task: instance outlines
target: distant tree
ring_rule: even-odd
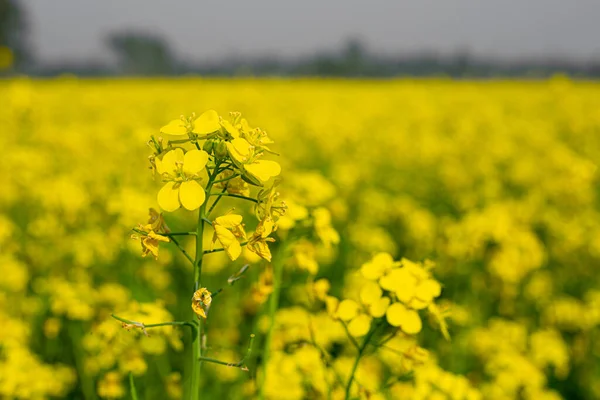
[[[164,39],[154,35],[141,32],[119,32],[109,35],[107,40],[109,46],[116,54],[119,60],[119,68],[122,73],[136,75],[164,75],[173,73],[176,65],[168,44]]]
[[[354,76],[358,76],[364,74],[368,56],[366,44],[359,39],[355,38],[350,38],[345,44],[342,54],[342,62],[344,73],[345,75]]]
[[[30,60],[30,55],[28,43],[26,38],[27,30],[27,23],[25,13],[20,3],[15,0],[0,0],[0,48],[6,58],[8,52],[15,70],[19,70],[26,67],[25,63]]]

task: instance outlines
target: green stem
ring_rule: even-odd
[[[113,318],[124,323],[138,327],[143,329],[147,328],[151,328],[165,326],[189,326],[194,330],[198,327],[194,322],[186,321],[175,321],[159,323],[151,324],[145,324],[141,322],[125,319],[115,315],[111,314]]]
[[[350,341],[357,350],[361,349],[358,343],[355,338],[351,335],[345,322],[340,320],[340,322],[343,326],[345,330],[347,336]]]
[[[188,260],[193,265],[195,265],[195,261],[189,254],[179,243],[174,237],[170,237],[170,241],[174,243],[182,253]]]
[[[200,394],[201,363],[197,361],[202,357],[202,336],[203,322],[199,320],[198,328],[192,338],[192,344],[193,348],[192,355],[192,361],[189,398],[192,400],[199,400]],[[203,256],[203,242],[204,222],[203,217],[206,203],[204,203],[199,210],[199,215],[197,224],[196,239],[196,254],[194,262],[194,293],[201,287],[201,276]]]
[[[167,141],[171,144],[181,144],[189,142],[190,140],[188,137],[187,139],[173,140],[171,140]]]
[[[132,399],[133,400],[139,400],[139,399],[135,385],[132,372],[129,372],[129,377],[130,391]]]
[[[212,183],[219,183],[228,181],[240,175],[237,174],[236,174],[229,176],[229,177],[218,180],[216,180]],[[223,171],[218,171],[221,172]]]
[[[351,387],[354,380],[354,376],[358,366],[361,358],[371,339],[374,334],[379,326],[379,325],[372,328],[367,335],[364,340],[362,344],[358,350],[358,353],[352,368],[348,382],[346,386],[345,396],[345,400],[349,400],[350,398]]]
[[[256,203],[260,202],[258,200],[253,198],[235,194],[227,193],[210,193],[209,196],[224,196],[238,198]]]
[[[203,352],[203,327],[204,321],[200,320],[198,323],[198,328],[193,336],[192,341],[193,350],[192,353],[192,368],[190,382],[190,391],[189,398],[192,400],[199,400],[200,396],[200,385],[201,371]],[[202,286],[201,280],[203,256],[204,256],[203,243],[204,225],[206,218],[206,213],[207,201],[204,201],[199,210],[196,234],[196,250],[194,263],[194,293]],[[206,193],[210,193],[215,178],[218,172],[219,165],[215,165],[214,169],[211,171],[206,188]]]
[[[214,201],[207,213],[207,217],[209,217],[216,206],[221,199],[222,198],[222,194],[225,193],[225,192],[227,188],[225,188],[227,187],[223,188],[221,193],[219,195]]]
[[[234,367],[239,368],[245,371],[248,371],[248,368],[243,363],[251,356],[255,335],[251,333],[249,344],[249,346],[245,355],[239,362],[235,363],[230,363],[222,361],[217,359],[206,357],[200,357],[199,361],[203,361],[223,365],[230,367]]]
[[[171,236],[177,236],[192,235],[196,235],[196,232],[171,232],[167,233],[158,233],[164,236],[170,237]]]
[[[217,248],[219,249],[206,250],[202,253],[207,254],[208,254],[225,251],[225,249],[223,248]],[[242,242],[241,241],[240,246],[243,246],[247,244],[249,242]]]

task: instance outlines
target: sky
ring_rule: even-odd
[[[600,0],[356,0],[245,0],[241,1],[179,0],[21,0],[27,12],[30,28],[29,37],[37,56],[45,62],[110,58],[110,52],[103,40],[109,32],[128,30],[151,32],[166,38],[177,56],[188,60],[203,61],[234,55],[274,55],[287,58],[339,48],[349,37],[361,38],[374,52],[403,53],[425,50],[449,53],[467,49],[471,54],[501,58],[542,57],[546,56],[585,59],[600,58]]]

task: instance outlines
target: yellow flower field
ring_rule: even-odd
[[[7,79],[0,82],[0,399],[224,399],[516,399],[600,399],[600,184],[597,167],[600,159],[600,84],[557,77],[549,81],[508,81],[394,80],[390,81],[142,79],[87,80],[65,77],[54,80]]]

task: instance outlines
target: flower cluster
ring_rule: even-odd
[[[421,264],[404,259],[396,263],[388,253],[379,253],[361,267],[360,271],[365,280],[359,288],[359,300],[347,299],[340,301],[336,298],[331,296],[326,298],[327,307],[331,315],[347,324],[351,334],[358,337],[366,335],[371,328],[372,320],[385,316],[387,321],[391,326],[400,328],[404,333],[411,335],[419,333],[422,328],[422,321],[417,310],[429,309],[434,305],[433,300],[441,294],[441,285],[431,276],[430,269],[434,266],[430,263]]]

